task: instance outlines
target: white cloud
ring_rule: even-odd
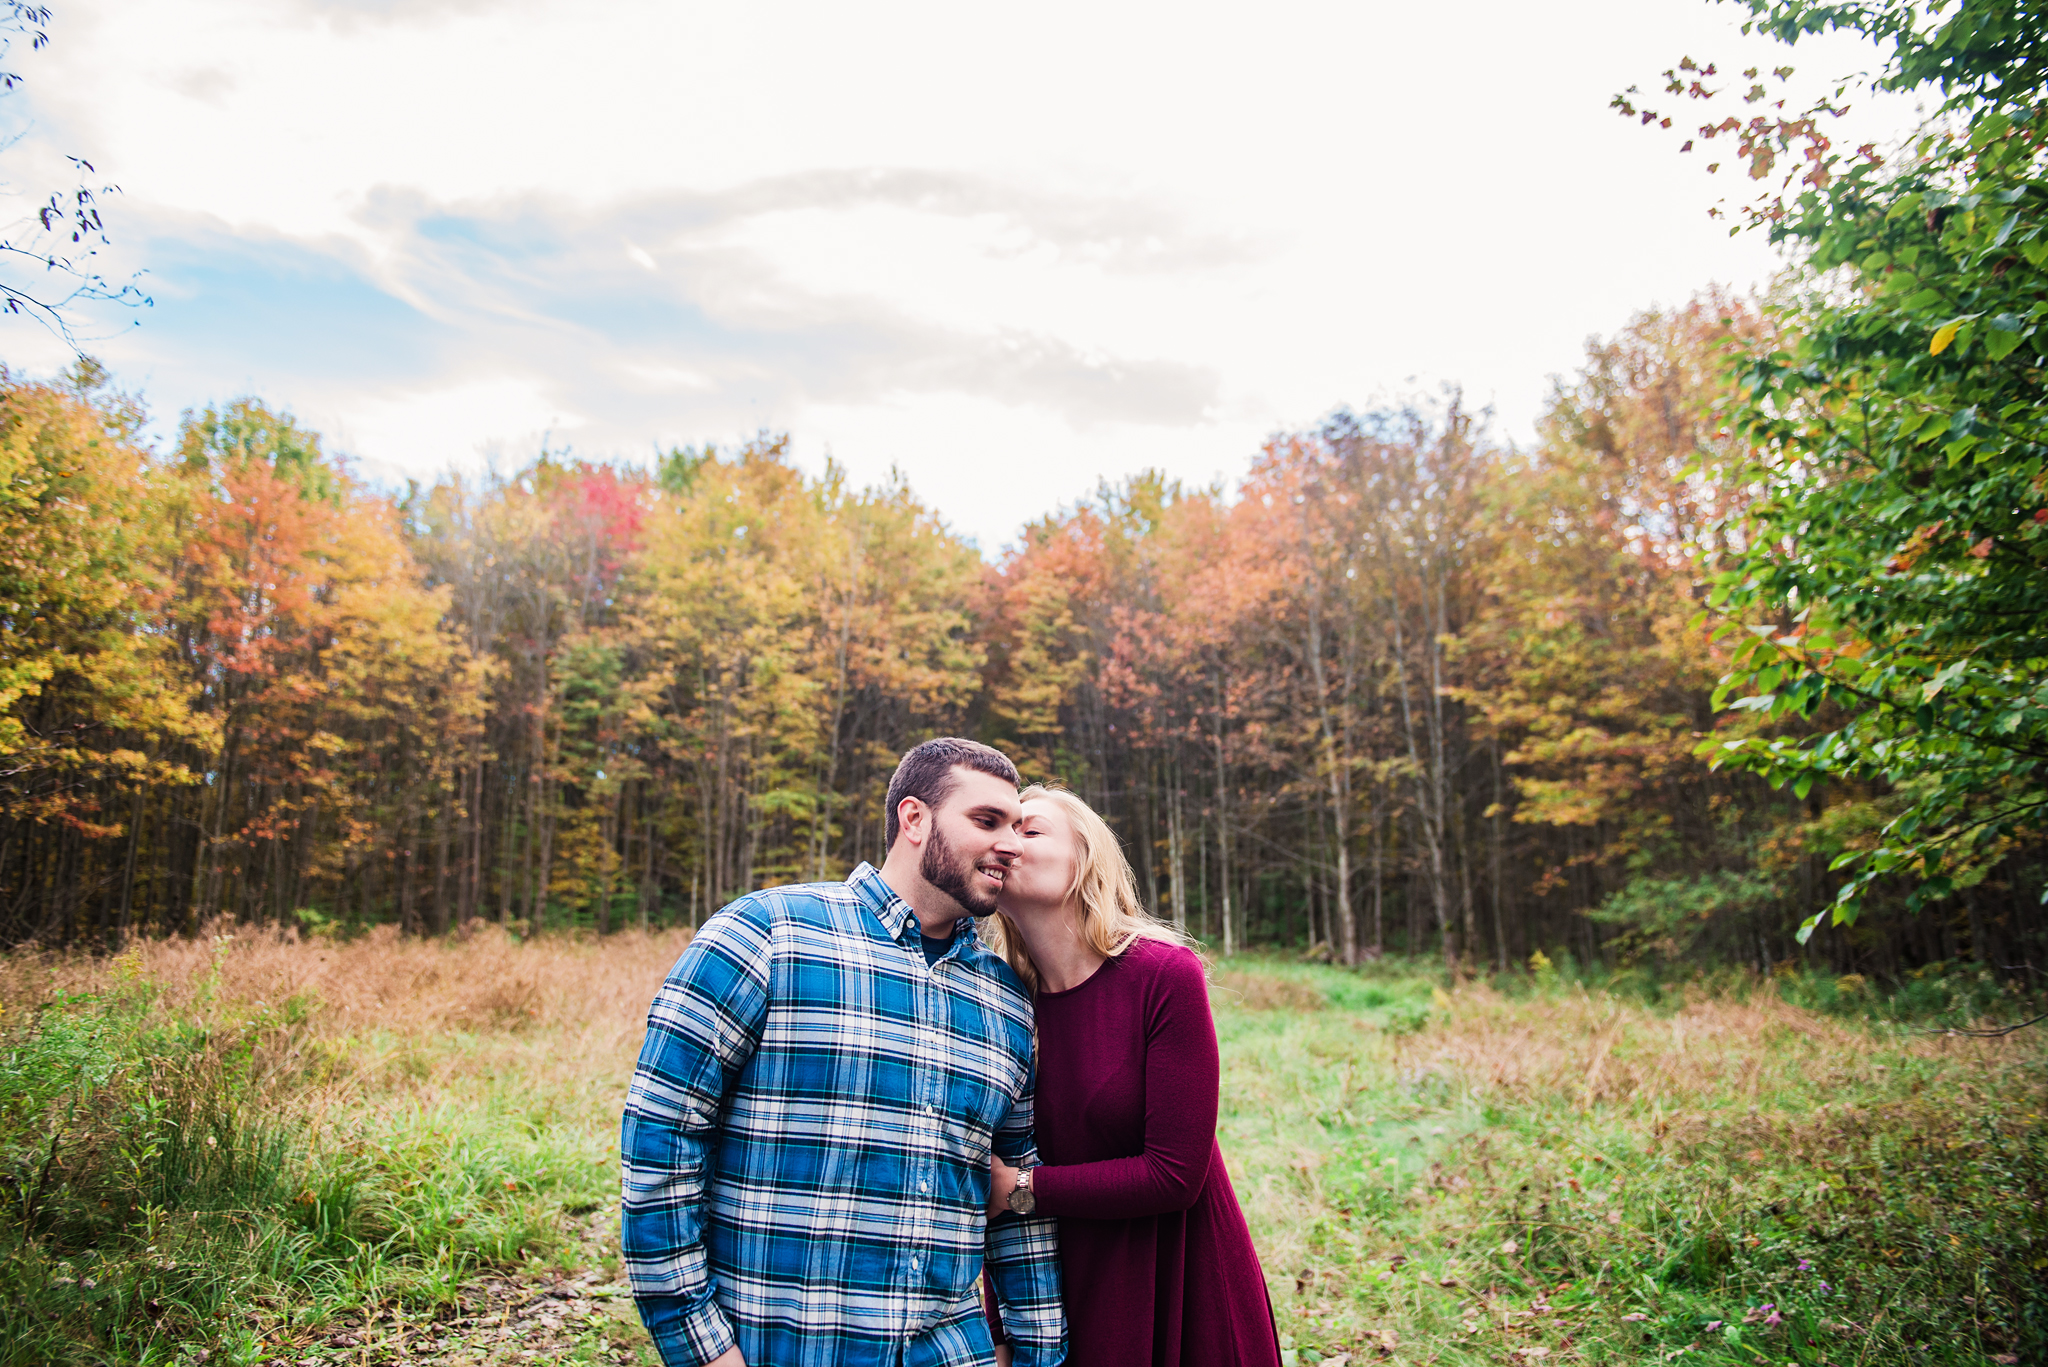
[[[327,432],[335,448],[350,453],[368,478],[394,480],[423,471],[379,454],[412,446],[437,451],[446,467],[471,470],[500,454],[496,445],[510,439],[529,452],[545,442],[554,449],[572,445],[586,420],[551,402],[547,388],[532,377],[494,376],[455,384],[385,392],[360,398],[340,412],[299,411],[299,419]]]
[[[1157,464],[1197,481],[1239,469],[1264,432],[1404,385],[1459,381],[1521,433],[1586,336],[1711,281],[1760,281],[1773,257],[1704,217],[1718,187],[1663,139],[1614,117],[1606,98],[1688,54],[1733,65],[1743,50],[1785,60],[1704,0],[1583,0],[1577,7],[1047,4],[1023,11],[936,4],[410,3],[76,0],[27,72],[38,125],[24,154],[86,148],[127,193],[112,219],[123,249],[152,270],[160,305],[103,353],[163,411],[253,390],[329,426],[369,469],[431,471],[562,431],[593,455],[786,426],[812,461],[828,446],[859,476],[893,466],[986,547],[1102,478]],[[1828,74],[1868,62],[1868,53],[1836,40],[1794,55]],[[990,476],[989,463],[1017,462],[1028,479]]]

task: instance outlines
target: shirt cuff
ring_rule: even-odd
[[[714,1301],[707,1297],[694,1305],[680,1297],[638,1296],[635,1303],[665,1367],[703,1367],[736,1345],[736,1339],[728,1321]]]
[[[1011,1338],[1009,1342],[1012,1352],[1012,1367],[1059,1367],[1068,1357],[1068,1345],[1064,1336],[1055,1345],[1048,1345]]]

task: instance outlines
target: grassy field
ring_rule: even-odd
[[[1222,1143],[1264,1263],[1292,1362],[2048,1363],[2048,1026],[1989,1040],[1935,1033],[1936,1028],[2019,1018],[2031,1004],[1971,972],[1934,972],[1882,993],[1854,980],[1583,981],[1558,970],[1451,987],[1431,965],[1386,962],[1357,971],[1249,956],[1217,965],[1215,997],[1225,1065]],[[459,942],[286,942],[247,935],[143,946],[110,960],[16,955],[0,967],[0,1363],[651,1362],[616,1271],[616,1120],[650,992],[682,943],[660,935],[516,943],[493,931]]]

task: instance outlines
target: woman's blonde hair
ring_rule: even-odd
[[[1082,935],[1093,948],[1107,957],[1117,957],[1139,938],[1192,947],[1192,938],[1148,912],[1138,897],[1133,873],[1114,833],[1100,815],[1074,793],[1057,786],[1031,785],[1019,792],[1020,803],[1042,798],[1053,802],[1067,815],[1076,843],[1073,877],[1065,896],[1080,902]],[[1036,991],[1041,980],[1021,934],[1005,912],[985,922],[984,934],[993,949],[1001,954],[1027,986]]]

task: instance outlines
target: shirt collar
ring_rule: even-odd
[[[892,939],[901,940],[909,926],[916,926],[921,934],[921,927],[910,905],[889,886],[879,871],[864,861],[846,878],[847,885],[885,928]],[[962,938],[962,923],[966,923],[965,938],[973,938],[972,917],[963,916],[954,923],[953,932],[956,949]]]

